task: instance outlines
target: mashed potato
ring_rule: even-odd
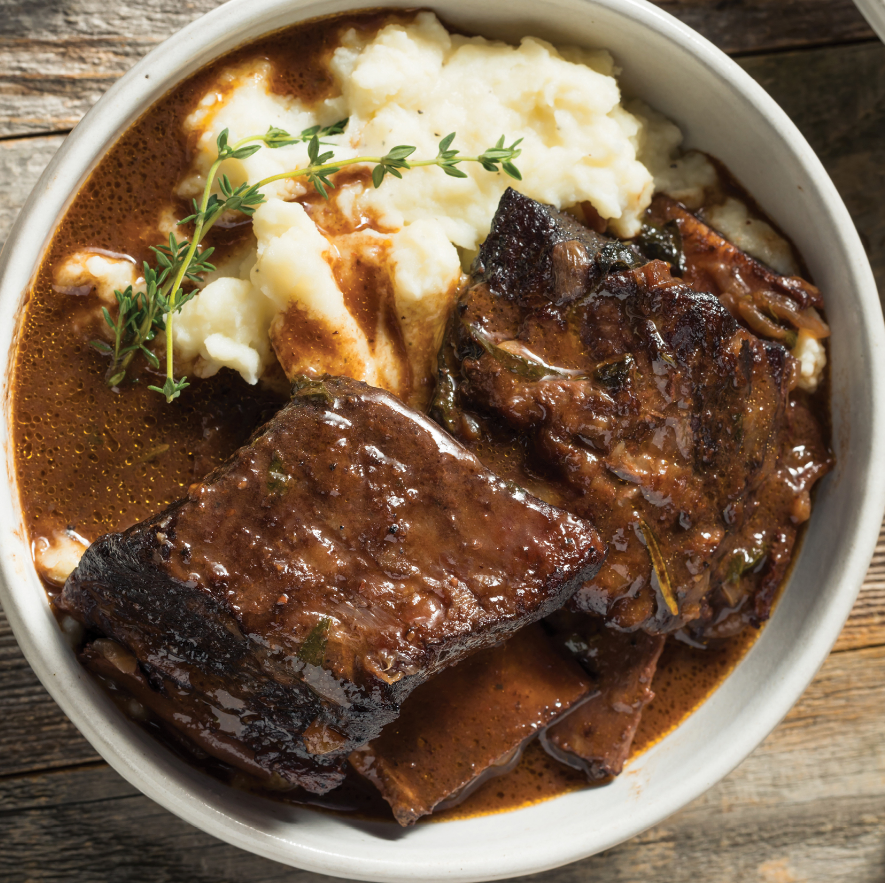
[[[271,198],[258,208],[252,221],[257,244],[237,266],[215,274],[197,297],[185,305],[172,330],[176,352],[184,361],[193,363],[198,376],[209,377],[225,365],[253,384],[277,358],[287,375],[324,372],[353,376],[387,389],[416,404],[424,404],[431,391],[434,362],[441,329],[460,285],[461,269],[458,253],[436,221],[419,221],[391,235],[372,230],[323,235],[300,203]],[[374,269],[370,282],[380,307],[374,312],[360,309],[353,294],[368,266]],[[398,330],[385,326],[383,308],[387,305],[397,317]]]
[[[640,123],[637,139],[637,154],[639,159],[648,169],[653,178],[655,192],[664,192],[693,211],[704,205],[708,191],[716,187],[718,183],[718,172],[704,155],[696,151],[683,152],[681,148],[683,141],[683,133],[674,123],[641,101],[635,100],[628,105],[630,111]]]
[[[134,261],[124,256],[118,256],[96,251],[78,251],[68,258],[55,273],[55,289],[74,294],[81,292],[85,294],[93,290],[102,303],[109,308],[116,305],[115,290],[123,291],[130,285],[137,290],[141,281]]]
[[[653,177],[655,191],[665,193],[694,212],[704,207],[703,219],[736,246],[783,275],[794,275],[799,272],[789,243],[762,219],[752,216],[746,205],[731,197],[722,198],[718,172],[706,156],[698,151],[681,151],[683,135],[676,125],[643,102],[635,100],[628,104],[629,111],[641,122],[638,140],[638,159],[646,165]],[[711,195],[718,197],[707,207]]]
[[[809,392],[814,392],[818,387],[823,375],[823,371],[826,364],[826,353],[823,343],[805,332],[800,330],[797,343],[792,352],[793,356],[800,361],[800,374],[798,382],[799,387]]]
[[[227,71],[186,123],[198,136],[198,157],[181,190],[195,196],[215,155],[215,138],[226,127],[232,140],[264,132],[270,124],[295,133],[315,124],[327,125],[346,116],[350,121],[344,135],[331,138],[338,158],[383,154],[397,144],[413,144],[421,157],[434,157],[441,137],[456,131],[456,146],[466,156],[479,154],[505,134],[509,141],[522,138],[519,166],[525,180],[515,185],[532,198],[564,208],[588,200],[619,235],[635,235],[652,193],[652,177],[635,155],[640,122],[622,106],[609,54],[570,49],[564,55],[543,41],[526,37],[518,47],[491,41],[450,35],[432,13],[421,13],[408,25],[390,24],[368,40],[353,30],[346,33],[329,66],[341,94],[310,108],[294,98],[272,93],[269,66],[264,62]],[[440,219],[451,243],[471,251],[484,239],[501,194],[512,181],[502,174],[493,176],[474,163],[462,166],[468,180],[450,178],[435,168],[413,170],[401,180],[387,179],[383,188],[358,194],[354,209],[371,210],[385,227],[398,229],[420,218]],[[221,169],[235,182],[254,181],[307,163],[306,146],[296,145],[226,162]],[[298,196],[305,185],[279,182],[270,186],[274,196]]]
[[[88,540],[69,529],[63,532],[57,530],[49,537],[37,537],[34,543],[34,558],[37,569],[42,577],[57,586],[62,586],[78,564],[83,553],[89,544]]]
[[[181,196],[198,197],[216,155],[216,136],[227,128],[231,142],[278,127],[293,134],[348,118],[344,133],[327,139],[336,159],[382,155],[399,143],[417,147],[415,158],[434,158],[441,138],[456,131],[455,147],[465,156],[477,156],[504,135],[508,143],[521,138],[520,182],[470,162],[460,165],[467,178],[452,178],[435,167],[413,169],[375,189],[364,175],[340,180],[328,203],[320,204],[304,179],[277,181],[262,189],[268,200],[253,215],[254,239],[208,278],[204,289],[173,318],[173,341],[181,371],[207,377],[228,366],[253,385],[278,361],[287,375],[340,372],[386,388],[421,408],[432,390],[436,354],[446,319],[468,266],[488,230],[502,192],[512,185],[534,199],[580,213],[588,202],[618,236],[635,236],[654,190],[665,191],[691,208],[699,208],[718,180],[717,170],[700,152],[681,152],[682,134],[674,124],[638,100],[624,107],[609,53],[556,47],[535,38],[524,38],[518,46],[449,34],[432,13],[422,11],[409,23],[390,23],[373,35],[347,30],[329,60],[332,96],[314,104],[273,91],[271,65],[260,58],[224,69],[184,124],[196,147],[192,165],[177,187]],[[779,270],[792,273],[790,245],[733,199],[711,211],[708,220],[737,244]],[[77,253],[60,269],[61,284],[75,288],[93,279],[102,302],[113,303],[113,288],[142,283],[133,264],[95,254]],[[307,145],[297,144],[223,162],[220,170],[235,184],[252,183],[308,164]],[[824,358],[806,340],[795,352],[803,361],[803,383],[817,383]]]
[[[432,14],[423,13],[411,27],[387,27],[363,47],[353,34],[333,56],[332,71],[339,80],[351,121],[347,132],[363,152],[382,153],[396,142],[416,145],[420,156],[435,156],[440,137],[456,131],[456,146],[466,155],[478,155],[505,133],[508,140],[523,138],[519,166],[525,180],[513,185],[534,199],[563,208],[588,200],[619,235],[635,235],[652,192],[652,177],[635,156],[639,122],[620,105],[620,93],[608,54],[570,50],[568,61],[551,44],[525,37],[519,46],[449,35]],[[378,212],[384,224],[401,227],[423,217],[440,219],[451,242],[472,252],[485,237],[501,195],[511,180],[471,164],[463,166],[468,181],[448,177],[431,168],[419,170],[365,194],[362,202]]]
[[[272,198],[255,213],[257,256],[252,267],[243,265],[207,285],[200,297],[187,304],[174,324],[176,351],[202,377],[228,365],[253,384],[277,356],[287,373],[342,371],[401,393],[410,386],[419,398],[431,385],[433,365],[424,350],[438,341],[461,274],[487,233],[501,194],[511,183],[535,199],[565,208],[588,201],[619,235],[634,235],[653,192],[652,176],[636,155],[642,123],[623,107],[608,53],[558,49],[530,37],[517,46],[449,34],[431,13],[419,13],[411,24],[390,24],[370,38],[349,30],[330,59],[330,71],[338,87],[336,95],[314,106],[272,92],[270,66],[263,60],[224,71],[185,124],[197,143],[196,159],[180,187],[181,195],[197,196],[214,157],[216,136],[226,127],[232,141],[276,127],[292,132],[349,118],[344,134],[330,138],[336,157],[379,156],[402,142],[417,147],[416,156],[434,158],[441,138],[453,131],[461,154],[477,156],[505,134],[509,142],[521,137],[521,183],[473,163],[461,165],[467,179],[451,178],[435,167],[411,170],[400,180],[389,176],[377,191],[362,178],[343,185],[331,195],[338,224],[317,227],[295,201],[309,192],[301,181],[277,181],[264,191]],[[298,144],[224,162],[221,170],[234,183],[253,182],[308,163],[306,146]],[[374,284],[387,288],[400,328],[391,328],[356,313],[346,281],[354,279],[360,256],[374,266]],[[398,350],[404,346],[408,356],[405,366]]]

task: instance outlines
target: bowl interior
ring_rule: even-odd
[[[719,157],[798,246],[826,299],[832,330],[833,441],[838,467],[822,485],[803,549],[775,616],[736,671],[685,724],[629,766],[625,774],[606,787],[581,791],[511,813],[400,830],[391,824],[367,823],[290,807],[233,791],[187,766],[122,717],[76,662],[53,619],[32,566],[13,477],[0,488],[3,581],[0,597],[24,652],[50,693],[105,758],[141,790],[186,820],[238,846],[312,871],[367,880],[482,880],[541,871],[605,849],[658,822],[707,789],[740,762],[782,718],[817,671],[847,616],[873,550],[883,510],[883,483],[873,469],[873,454],[882,444],[883,389],[874,368],[883,354],[882,321],[872,274],[850,218],[821,165],[795,127],[751,79],[703,39],[643,0],[511,0],[505,5],[446,0],[433,7],[450,24],[491,37],[514,39],[531,34],[556,42],[608,48],[622,69],[623,91],[645,100],[680,124],[688,142]],[[56,221],[91,167],[120,131],[180,79],[220,53],[267,32],[300,20],[354,8],[353,2],[301,2],[289,0],[232,0],[164,44],[121,80],[76,129],[37,187],[0,257],[0,337],[10,353],[23,294]],[[0,428],[10,476],[14,475],[8,424]]]

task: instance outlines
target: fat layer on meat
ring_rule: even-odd
[[[416,686],[451,664],[560,607],[598,568],[605,549],[588,521],[556,509],[497,477],[435,424],[385,392],[346,378],[296,382],[291,402],[226,463],[162,513],[119,534],[109,534],[90,546],[59,597],[59,606],[123,648],[111,659],[130,659],[122,668],[139,690],[149,689],[162,698],[148,703],[208,751],[253,773],[257,770],[320,794],[340,783],[346,756],[397,716],[401,702]],[[92,646],[89,663],[100,669],[109,655]]]

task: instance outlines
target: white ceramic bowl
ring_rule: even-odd
[[[749,654],[713,696],[680,728],[632,764],[628,773],[606,787],[578,792],[515,812],[400,831],[392,825],[344,820],[251,797],[230,789],[190,768],[121,716],[76,661],[54,621],[32,565],[13,479],[6,477],[0,487],[1,601],[26,657],[52,696],[106,760],[144,793],[194,825],[237,846],[291,865],[327,874],[377,881],[468,881],[493,879],[541,871],[606,849],[659,822],[713,785],[746,757],[775,726],[797,700],[825,658],[851,608],[873,550],[885,504],[882,475],[873,460],[883,447],[883,325],[873,276],[850,217],[821,164],[788,118],[747,74],[700,36],[643,0],[523,0],[482,4],[469,0],[441,0],[432,6],[454,25],[490,36],[514,39],[526,34],[610,49],[623,69],[622,86],[680,123],[689,142],[718,156],[798,245],[827,300],[832,336],[834,446],[839,465],[822,484],[805,544],[777,612]],[[221,53],[269,31],[309,18],[353,8],[353,0],[232,0],[163,43],[119,81],[74,130],[44,174],[18,220],[0,260],[0,351],[12,353],[23,296],[56,222],[96,162],[122,130],[181,79]],[[0,428],[10,477],[14,473],[6,421]]]

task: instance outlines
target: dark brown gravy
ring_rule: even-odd
[[[631,759],[636,758],[670,733],[716,689],[753,644],[759,631],[748,629],[738,637],[722,642],[714,649],[698,650],[672,639],[667,642],[654,678],[655,698],[644,710],[631,752]],[[590,785],[582,772],[561,764],[549,756],[536,740],[525,748],[520,761],[514,769],[484,783],[460,804],[419,820],[419,824],[467,818],[518,809],[587,787],[604,787],[605,782]],[[144,725],[155,736],[190,763],[236,787],[276,800],[307,805],[328,812],[343,813],[365,819],[392,821],[389,808],[373,785],[351,770],[340,787],[321,797],[301,792],[273,792],[265,790],[247,776],[224,764],[207,757],[182,739],[176,732],[150,719]],[[109,682],[104,685],[125,711],[128,697]]]
[[[104,385],[105,361],[71,328],[81,298],[53,291],[53,271],[72,251],[84,246],[130,255],[138,262],[148,258],[159,211],[176,203],[173,184],[186,168],[190,147],[179,133],[184,120],[221,66],[258,56],[268,58],[276,67],[275,89],[312,101],[328,94],[333,85],[321,62],[343,27],[377,29],[383,16],[376,12],[300,25],[235,51],[191,77],[162,100],[119,139],[80,192],[61,223],[37,275],[27,303],[18,345],[12,399],[16,467],[26,526],[32,541],[69,527],[90,540],[140,521],[182,496],[187,485],[227,457],[282,400],[277,394],[250,387],[226,369],[210,380],[195,380],[173,407],[145,387],[156,380],[142,366],[118,393]],[[697,651],[671,640],[664,652],[654,684],[657,697],[646,710],[633,748],[634,757],[670,732],[717,687],[750,646],[758,633],[751,630],[715,650]],[[459,806],[436,815],[433,820],[458,818],[513,809],[587,786],[583,775],[552,760],[534,743],[514,770],[488,782]],[[355,776],[340,789],[310,804],[376,817],[391,817],[379,795]],[[243,231],[216,228],[214,243],[221,251],[234,246]],[[209,771],[225,777],[229,773],[214,764]],[[232,784],[243,786],[242,777],[231,775]],[[148,723],[166,742],[172,738]]]

